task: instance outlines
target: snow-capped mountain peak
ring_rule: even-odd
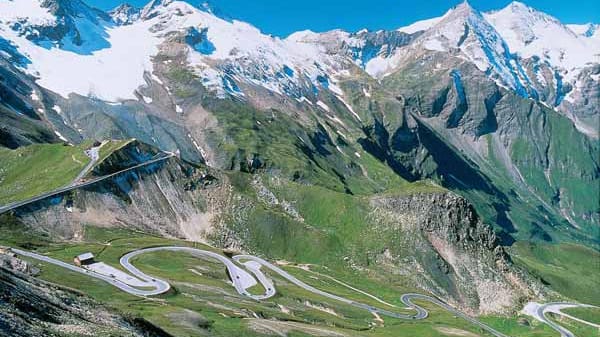
[[[140,17],[144,19],[148,19],[152,17],[152,12],[154,12],[157,8],[161,7],[165,7],[172,3],[175,0],[152,0],[144,6],[141,11]]]
[[[109,16],[105,13],[90,7],[80,0],[5,0],[0,2],[0,23],[21,34],[33,38],[45,38],[58,40],[58,35],[66,35],[65,31],[70,29],[69,25],[73,25],[77,19],[91,21],[95,23],[100,20],[110,20]],[[43,36],[43,33],[51,33],[38,31],[51,27],[60,27],[64,32],[53,32],[47,36]]]
[[[463,2],[447,13],[435,24],[426,31],[417,41],[424,48],[431,51],[448,52],[452,50],[460,50],[458,56],[470,61],[482,71],[490,74],[495,77],[500,85],[513,89],[524,96],[528,95],[526,86],[527,76],[518,65],[501,35],[486,19],[481,13],[470,6],[467,2]]]
[[[538,39],[541,32],[545,30],[552,29],[575,38],[575,35],[553,17],[538,11],[520,2],[514,1],[501,10],[491,12],[485,16],[490,22],[503,32],[507,41],[514,50],[521,50]]]
[[[120,25],[124,25],[131,24],[140,18],[140,10],[128,3],[124,3],[115,8],[108,13],[116,24]]]
[[[164,44],[174,41],[187,43],[187,65],[201,80],[205,87],[223,97],[227,95],[243,97],[244,86],[260,86],[276,94],[288,96],[302,101],[307,98],[315,99],[321,90],[329,90],[339,97],[344,94],[335,85],[337,78],[348,75],[350,67],[361,67],[371,76],[380,78],[392,73],[413,51],[446,53],[472,63],[503,86],[529,97],[531,80],[519,61],[537,55],[546,65],[569,70],[569,76],[577,76],[575,71],[590,62],[598,62],[597,25],[567,27],[551,17],[516,1],[498,12],[482,14],[465,2],[450,10],[440,17],[423,21],[392,31],[360,31],[353,33],[337,30],[321,33],[305,31],[295,33],[284,39],[266,35],[251,24],[218,16],[211,6],[194,7],[189,2],[173,0],[153,0],[140,9],[124,4],[107,13],[91,8],[80,0],[0,0],[0,37],[8,42],[10,58],[22,60],[17,66],[39,79],[39,84],[65,97],[73,93],[113,101],[136,98],[135,91],[145,84],[144,72],[152,72],[155,65],[152,60]]]
[[[503,9],[486,14],[486,18],[497,30],[502,32],[503,37],[511,51],[524,58],[536,56],[554,66],[567,71],[570,76],[575,76],[578,70],[591,63],[600,61],[598,54],[600,50],[598,42],[577,34],[571,29],[553,17],[538,11],[519,2],[513,2]]]
[[[104,12],[90,7],[80,0],[12,0],[0,2],[0,29],[5,30],[4,36],[17,35],[47,49],[52,48],[58,48],[82,54],[88,54],[95,50],[107,47],[105,29],[113,24],[110,16]]]
[[[426,49],[444,51],[452,47],[459,47],[469,35],[470,28],[483,27],[487,28],[483,22],[480,13],[473,9],[467,2],[464,2],[449,11],[442,17],[435,24],[428,28],[421,38]]]
[[[411,24],[397,29],[398,31],[403,32],[408,34],[412,34],[418,32],[427,30],[436,24],[449,14],[452,10],[448,10],[443,16],[428,19],[420,20]]]
[[[112,101],[135,98],[134,91],[145,83],[143,76],[145,71],[153,71],[152,57],[158,53],[159,47],[173,33],[184,34],[189,45],[189,67],[196,72],[206,86],[222,95],[226,93],[240,95],[236,82],[243,82],[264,87],[276,93],[301,96],[299,86],[308,86],[311,92],[321,87],[336,90],[333,78],[339,66],[319,46],[283,40],[263,34],[256,27],[241,21],[227,21],[183,1],[163,0],[152,0],[141,10],[139,19],[131,20],[132,7],[122,6],[114,11],[112,20],[107,14],[95,20],[89,20],[85,14],[80,17],[68,16],[74,23],[62,33],[70,39],[61,38],[49,45],[26,38],[11,29],[10,25],[0,24],[0,35],[13,43],[28,60],[21,65],[25,71],[39,78],[39,84],[66,97],[73,93],[85,96],[92,95],[103,100]],[[30,7],[38,9],[39,15],[46,22],[65,21],[51,10],[45,10],[37,0],[18,0],[31,2]],[[19,2],[10,1],[11,9],[1,13],[18,13]],[[71,38],[77,38],[82,44],[70,43]],[[95,41],[95,45],[86,45],[85,41]]]

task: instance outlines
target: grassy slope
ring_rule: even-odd
[[[257,154],[267,169],[276,171],[280,176],[313,184],[337,191],[350,191],[355,194],[366,194],[383,191],[406,182],[395,173],[392,169],[364,151],[353,139],[351,132],[356,131],[352,126],[353,121],[340,116],[349,128],[347,129],[316,113],[309,122],[300,122],[297,116],[291,116],[278,111],[258,111],[246,105],[241,105],[226,101],[220,101],[213,108],[224,133],[212,134],[206,136],[230,162],[234,163]],[[306,123],[313,124],[307,127]]]
[[[592,155],[597,149],[597,143],[591,143],[573,127],[570,121],[566,118],[549,111],[547,115],[547,126],[552,135],[547,141],[548,145],[548,170],[544,171],[544,161],[533,155],[540,152],[539,145],[529,139],[521,138],[516,139],[511,149],[512,158],[526,182],[536,194],[542,198],[547,203],[559,210],[562,205],[565,214],[572,218],[582,227],[580,231],[587,232],[589,237],[598,239],[600,232],[596,226],[591,225],[591,221],[581,216],[593,217],[600,201],[600,194],[598,194],[598,179],[596,175],[597,168]],[[560,200],[560,205],[556,200]]]
[[[600,308],[571,308],[562,310],[562,312],[583,320],[587,321],[591,323],[598,324],[600,325]]]
[[[549,314],[552,320],[564,327],[573,333],[576,337],[596,337],[600,336],[600,329],[584,324],[563,316],[554,314]]]
[[[61,144],[38,144],[11,150],[0,148],[0,205],[29,198],[47,191],[69,184],[85,166],[89,162],[89,158],[84,154],[84,150],[89,144],[85,143],[77,146],[65,146]]]
[[[277,197],[280,202],[286,201],[302,215],[304,222],[296,221],[286,214],[283,208],[266,204],[264,200],[257,200],[255,190],[250,188],[252,176],[236,173],[230,175],[233,186],[256,205],[249,213],[247,220],[239,224],[232,218],[232,226],[238,226],[237,232],[247,233],[245,240],[253,251],[257,251],[274,258],[283,258],[303,263],[328,264],[345,268],[346,264],[340,262],[345,257],[351,256],[362,265],[368,265],[370,259],[363,253],[369,251],[383,251],[387,242],[381,240],[380,234],[373,230],[374,225],[370,215],[369,200],[371,196],[359,195],[352,195],[322,187],[297,183],[280,179],[272,179],[267,175],[261,175],[263,184]],[[447,191],[437,186],[426,182],[408,183],[404,181],[381,194],[388,195],[400,195]]]
[[[600,289],[597,284],[600,279],[600,252],[579,245],[569,244],[551,244],[518,242],[512,248],[512,256],[516,263],[525,267],[559,293],[578,301],[589,304],[600,305]]]
[[[128,139],[126,140],[111,140],[106,143],[100,148],[99,152],[99,156],[98,163],[102,162],[103,161],[114,152],[117,151],[135,140],[131,139]]]
[[[0,205],[22,200],[62,187],[70,183],[91,160],[83,152],[92,145],[90,141],[74,146],[66,146],[62,144],[37,144],[12,150],[0,147]],[[131,142],[133,140],[114,140],[107,143],[100,149],[98,164],[104,160],[113,153]]]
[[[279,294],[270,300],[259,302],[251,301],[237,295],[228,282],[223,266],[213,261],[195,258],[189,255],[169,252],[158,252],[137,257],[133,262],[139,268],[152,275],[167,279],[174,285],[174,290],[154,299],[143,299],[128,295],[102,282],[49,265],[41,265],[43,279],[79,290],[125,313],[142,316],[177,336],[209,335],[214,336],[263,336],[247,328],[253,311],[266,319],[275,319],[293,323],[300,322],[352,336],[408,336],[441,337],[446,336],[438,330],[444,327],[464,330],[483,336],[488,336],[484,332],[428,303],[420,303],[431,310],[431,317],[424,321],[412,322],[385,318],[384,327],[369,313],[307,292],[273,275]],[[189,242],[159,238],[124,230],[87,227],[84,243],[54,243],[34,235],[24,235],[14,226],[2,225],[0,229],[0,243],[16,246],[35,247],[53,257],[69,262],[75,254],[87,251],[95,252],[98,259],[115,266],[123,253],[137,248],[158,245],[195,245]],[[337,271],[321,266],[311,266],[311,272],[289,265],[286,269],[306,282],[322,289],[370,304],[383,305],[332,280],[326,275],[368,292],[393,304],[400,305],[399,294],[415,290],[399,285],[381,282],[369,276],[351,271]],[[519,331],[519,336],[529,337],[554,336],[545,326],[524,327],[517,324],[515,319],[485,318],[491,324],[500,329],[510,327],[510,331]],[[321,311],[317,307],[332,309],[337,315]],[[195,244],[200,249],[214,249],[203,245]],[[181,318],[192,315],[193,319]],[[302,336],[301,330],[295,336]],[[6,219],[0,222],[6,225]]]

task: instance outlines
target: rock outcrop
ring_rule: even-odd
[[[381,233],[382,241],[386,237],[394,238],[387,241],[387,247],[377,258],[377,265],[392,272],[409,275],[417,285],[474,314],[488,314],[509,311],[516,307],[523,299],[542,295],[540,286],[525,273],[514,266],[490,226],[481,222],[472,205],[462,197],[450,192],[375,197],[371,200],[372,216],[377,224],[375,231]]]

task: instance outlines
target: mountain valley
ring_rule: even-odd
[[[153,0],[142,8],[124,4],[107,13],[78,0],[0,0],[0,245],[30,251],[67,264],[82,253],[92,252],[97,260],[125,272],[121,259],[125,253],[149,247],[187,246],[226,256],[259,256],[308,285],[305,289],[263,265],[236,261],[260,280],[251,268],[259,268],[272,280],[277,293],[259,302],[234,291],[231,272],[212,259],[170,251],[150,252],[131,259],[142,272],[170,283],[170,290],[157,296],[140,297],[121,291],[98,279],[63,270],[55,263],[19,256],[40,271],[37,277],[0,265],[0,335],[96,336],[97,324],[120,336],[499,336],[593,336],[598,328],[553,311],[539,318],[526,309],[532,303],[565,302],[599,306],[600,252],[600,103],[600,32],[598,24],[567,24],[517,1],[497,11],[480,12],[465,1],[438,17],[393,30],[347,32],[339,29],[327,32],[300,31],[283,38],[264,34],[251,24],[227,17],[210,5],[196,6],[183,1]],[[408,313],[402,294],[426,294],[491,328],[482,327],[432,302],[417,300],[429,317],[414,321],[385,316],[373,308]],[[22,304],[28,296],[57,310],[17,330],[12,317],[23,317]],[[244,290],[256,295],[268,290],[257,281]],[[318,291],[349,299],[353,307]],[[6,295],[19,288],[18,304]],[[582,306],[583,318],[597,312]],[[75,311],[64,307],[70,301],[78,303]],[[102,319],[87,319],[92,311]]]

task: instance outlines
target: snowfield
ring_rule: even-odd
[[[422,20],[415,22],[410,25],[399,28],[398,31],[406,33],[411,34],[427,30],[435,25],[452,12],[448,10],[443,16],[429,19]]]
[[[245,22],[224,19],[182,1],[154,0],[140,10],[122,5],[107,16],[80,3],[69,15],[77,31],[55,42],[38,36],[40,27],[54,27],[60,20],[37,0],[0,1],[0,36],[9,42],[7,51],[0,38],[0,56],[5,57],[16,51],[28,60],[16,65],[37,79],[38,84],[66,98],[73,94],[93,97],[112,103],[135,98],[137,88],[145,85],[144,72],[153,73],[152,60],[169,33],[178,32],[189,41],[188,63],[205,86],[221,97],[229,95],[245,98],[239,83],[260,86],[276,94],[289,96],[301,102],[317,103],[317,98],[306,98],[309,91],[316,97],[323,89],[343,98],[343,92],[336,84],[337,80],[351,75],[350,68],[358,66],[375,78],[382,78],[393,72],[408,51],[417,48],[442,52],[458,47],[461,57],[494,76],[499,85],[515,90],[525,96],[531,80],[519,62],[519,58],[538,57],[553,68],[564,81],[572,81],[583,67],[592,63],[600,63],[600,39],[596,24],[566,26],[549,16],[516,2],[499,11],[482,14],[463,3],[440,17],[418,21],[397,31],[420,35],[412,44],[383,52],[387,45],[382,43],[380,52],[367,45],[368,30],[352,33],[336,30],[324,33],[301,31],[282,39],[261,33],[259,29]],[[84,42],[77,45],[72,38],[77,32]],[[24,27],[14,30],[13,23],[24,21]],[[158,83],[163,83],[155,76],[151,77]]]
[[[39,0],[5,0],[0,2],[0,22],[4,23],[4,24],[17,22],[22,19],[27,20],[27,22],[33,25],[51,25],[56,23],[56,17],[46,8],[41,7]]]
[[[152,70],[151,56],[159,52],[157,47],[161,40],[148,32],[153,22],[140,22],[136,25],[122,26],[112,26],[107,21],[103,23],[111,47],[95,51],[90,55],[84,55],[55,47],[47,49],[18,34],[4,25],[0,25],[0,35],[11,41],[19,47],[19,51],[31,61],[24,70],[28,73],[38,78],[39,85],[57,93],[66,98],[73,93],[85,96],[90,96],[113,102],[123,99],[135,99],[134,93],[137,88],[145,83],[143,77],[144,72]],[[33,0],[26,1],[37,2]]]

